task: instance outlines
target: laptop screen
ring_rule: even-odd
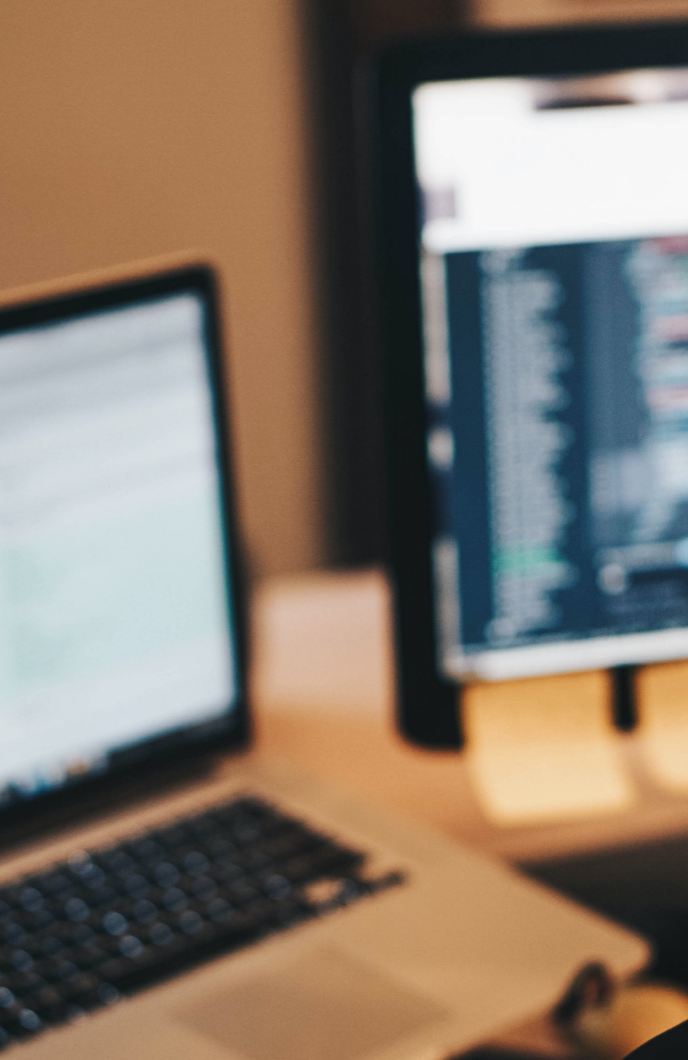
[[[230,616],[217,440],[209,363],[207,307],[203,293],[196,288],[0,332],[0,801],[7,803],[65,785],[76,777],[108,770],[115,754],[175,734],[225,721],[238,696],[234,636]]]
[[[433,561],[441,672],[447,677],[495,679],[675,658],[688,654],[688,201],[684,177],[688,167],[688,69],[644,69],[605,75],[558,78],[503,77],[421,83],[413,97],[415,167],[423,205],[421,233],[428,461],[433,491]]]

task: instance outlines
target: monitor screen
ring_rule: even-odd
[[[181,731],[187,732],[223,721],[237,700],[236,658],[229,602],[218,451],[209,368],[207,305],[198,288],[0,332],[0,806],[62,786],[84,775],[105,771],[118,753]]]
[[[688,69],[645,70],[564,78],[493,78],[422,83],[413,92],[413,131],[416,175],[421,197],[421,275],[427,420],[427,457],[432,489],[432,555],[441,673],[452,680],[500,679],[660,660],[688,655],[688,194]]]

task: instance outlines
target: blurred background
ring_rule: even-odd
[[[189,248],[206,248],[221,261],[227,293],[227,328],[239,491],[250,563],[256,575],[372,563],[382,554],[375,338],[372,315],[369,227],[357,157],[354,75],[375,48],[404,35],[449,33],[464,25],[499,25],[670,17],[688,13],[688,0],[471,0],[314,0],[112,0],[96,3],[91,0],[5,0],[0,11],[0,287],[10,287],[96,267]]]

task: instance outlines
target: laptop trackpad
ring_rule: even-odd
[[[382,973],[337,950],[312,952],[273,972],[264,972],[205,999],[183,1013],[183,1019],[196,1030],[212,1037],[249,1060],[333,1060],[354,1060],[395,1043],[447,1018],[449,1013],[430,1001],[385,977]]]

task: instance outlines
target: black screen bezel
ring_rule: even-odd
[[[373,204],[378,272],[379,326],[383,371],[389,558],[393,588],[397,689],[398,727],[409,740],[427,747],[444,748],[461,746],[460,685],[446,680],[439,670],[431,565],[430,487],[426,453],[426,427],[419,277],[419,203],[415,174],[412,127],[412,93],[424,82],[492,77],[563,77],[647,68],[688,67],[688,22],[617,27],[477,33],[400,45],[383,54],[375,65],[365,105],[369,125],[367,139],[373,175]]]
[[[206,733],[204,725],[190,727],[135,745],[110,757],[107,772],[70,779],[67,784],[27,797],[0,810],[0,843],[15,840],[18,835],[40,832],[43,819],[48,823],[125,800],[127,789],[138,790],[143,780],[159,775],[167,780],[177,772],[186,774],[210,754],[241,750],[249,742],[250,732],[246,683],[247,643],[243,573],[234,500],[227,382],[223,351],[218,282],[212,265],[201,263],[155,271],[146,275],[0,307],[0,334],[50,324],[89,314],[141,304],[175,294],[188,293],[200,295],[205,308],[207,361],[217,438],[229,626],[235,641],[237,695],[225,714]]]

